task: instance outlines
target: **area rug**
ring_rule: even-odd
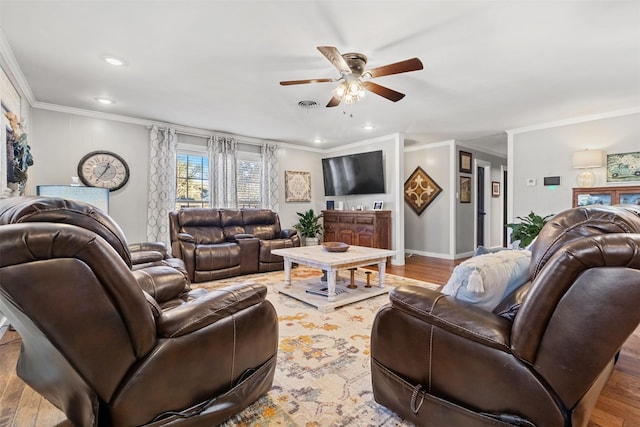
[[[201,283],[194,286],[211,289],[227,285],[251,281],[268,285],[268,298],[276,308],[279,320],[279,351],[274,383],[271,391],[243,411],[224,423],[223,427],[240,426],[302,426],[306,427],[333,426],[408,426],[413,425],[374,401],[370,373],[370,332],[375,315],[380,307],[388,302],[389,295],[383,295],[355,303],[324,313],[309,305],[277,292],[273,286],[284,282],[284,272],[279,272],[246,276],[220,281]],[[387,274],[385,278],[387,286],[413,285],[437,289],[441,286]],[[320,270],[300,266],[292,271],[292,281],[323,276]],[[366,280],[363,268],[357,270],[356,280]],[[371,277],[377,282],[377,271]]]

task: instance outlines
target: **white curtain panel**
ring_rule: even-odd
[[[278,147],[273,144],[264,143],[261,148],[262,156],[262,207],[266,209],[270,209],[276,212],[278,211],[278,166],[277,153]]]
[[[156,126],[152,126],[150,132],[150,161],[148,205],[147,237],[149,241],[164,242],[170,251],[170,242],[168,213],[175,209],[176,179],[177,138],[175,129],[171,128],[161,130]]]
[[[237,208],[236,181],[237,149],[237,141],[233,138],[218,136],[214,136],[208,140],[208,152],[210,169],[209,174],[211,194],[211,206],[218,208]]]

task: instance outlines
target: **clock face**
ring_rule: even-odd
[[[83,183],[88,186],[108,188],[111,192],[122,188],[127,182],[129,178],[129,169],[127,164],[122,157],[114,153],[106,151],[94,151],[84,156],[80,161],[78,165],[78,175]]]

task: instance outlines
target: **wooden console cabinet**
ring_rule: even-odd
[[[612,205],[621,204],[640,204],[640,186],[608,186],[604,187],[573,188],[573,207],[584,206],[594,204]]]
[[[391,249],[391,211],[353,211],[331,210],[323,210],[324,232],[324,236],[323,240],[326,242],[332,241],[341,242],[352,245],[384,249]]]

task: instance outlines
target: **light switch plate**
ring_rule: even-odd
[[[526,185],[529,186],[536,186],[537,184],[537,180],[534,178],[530,179],[527,179]]]

